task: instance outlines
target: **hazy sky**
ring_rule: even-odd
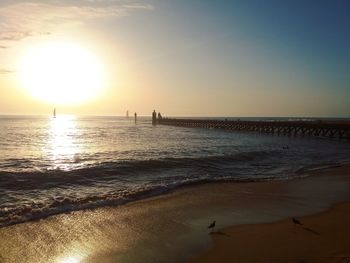
[[[327,116],[350,117],[350,2],[346,0],[318,1],[293,0],[289,1],[251,1],[173,0],[133,1],[111,0],[52,0],[42,1],[0,0],[0,114],[50,114],[55,106],[60,113],[106,115],[124,115],[127,110],[148,116],[155,109],[164,115],[211,116]],[[89,51],[100,63],[104,73],[103,89],[92,99],[82,104],[55,104],[35,97],[31,91],[23,87],[23,76],[20,62],[33,47],[55,42],[74,43]],[[48,73],[53,82],[67,76],[55,67],[54,72]],[[69,66],[72,62],[73,56],[64,59]],[[84,87],[78,87],[81,94]],[[65,90],[69,99],[70,92]]]

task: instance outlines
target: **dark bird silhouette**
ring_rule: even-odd
[[[296,225],[303,225],[300,221],[295,218],[292,218],[293,223]]]
[[[208,229],[214,229],[215,227],[216,221],[214,220],[208,227]]]

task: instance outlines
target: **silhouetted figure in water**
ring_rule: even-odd
[[[134,115],[135,119],[135,124],[137,121],[137,113],[135,111]]]
[[[159,122],[162,118],[162,116],[160,112],[158,114],[158,120]]]
[[[157,116],[155,109],[152,114],[152,125],[156,125],[157,121],[156,115]]]
[[[208,230],[209,229],[213,230],[215,227],[216,221],[215,220],[208,226]]]
[[[295,218],[292,218],[292,222],[296,225],[303,225],[300,221]]]

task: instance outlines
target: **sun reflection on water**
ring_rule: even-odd
[[[53,164],[53,168],[56,169],[70,170],[79,160],[79,154],[81,150],[81,147],[78,141],[79,135],[79,130],[76,124],[76,120],[75,116],[58,116],[57,118],[53,118],[50,120],[47,144],[45,150],[49,160]]]

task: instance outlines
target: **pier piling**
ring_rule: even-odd
[[[318,120],[296,121],[293,120],[289,121],[279,120],[261,121],[235,120],[194,119],[176,118],[162,118],[158,120],[158,124],[165,125],[169,125],[187,127],[207,128],[216,129],[221,129],[233,131],[266,133],[271,134],[294,136],[308,136],[343,139],[350,141],[350,121],[334,120]]]

